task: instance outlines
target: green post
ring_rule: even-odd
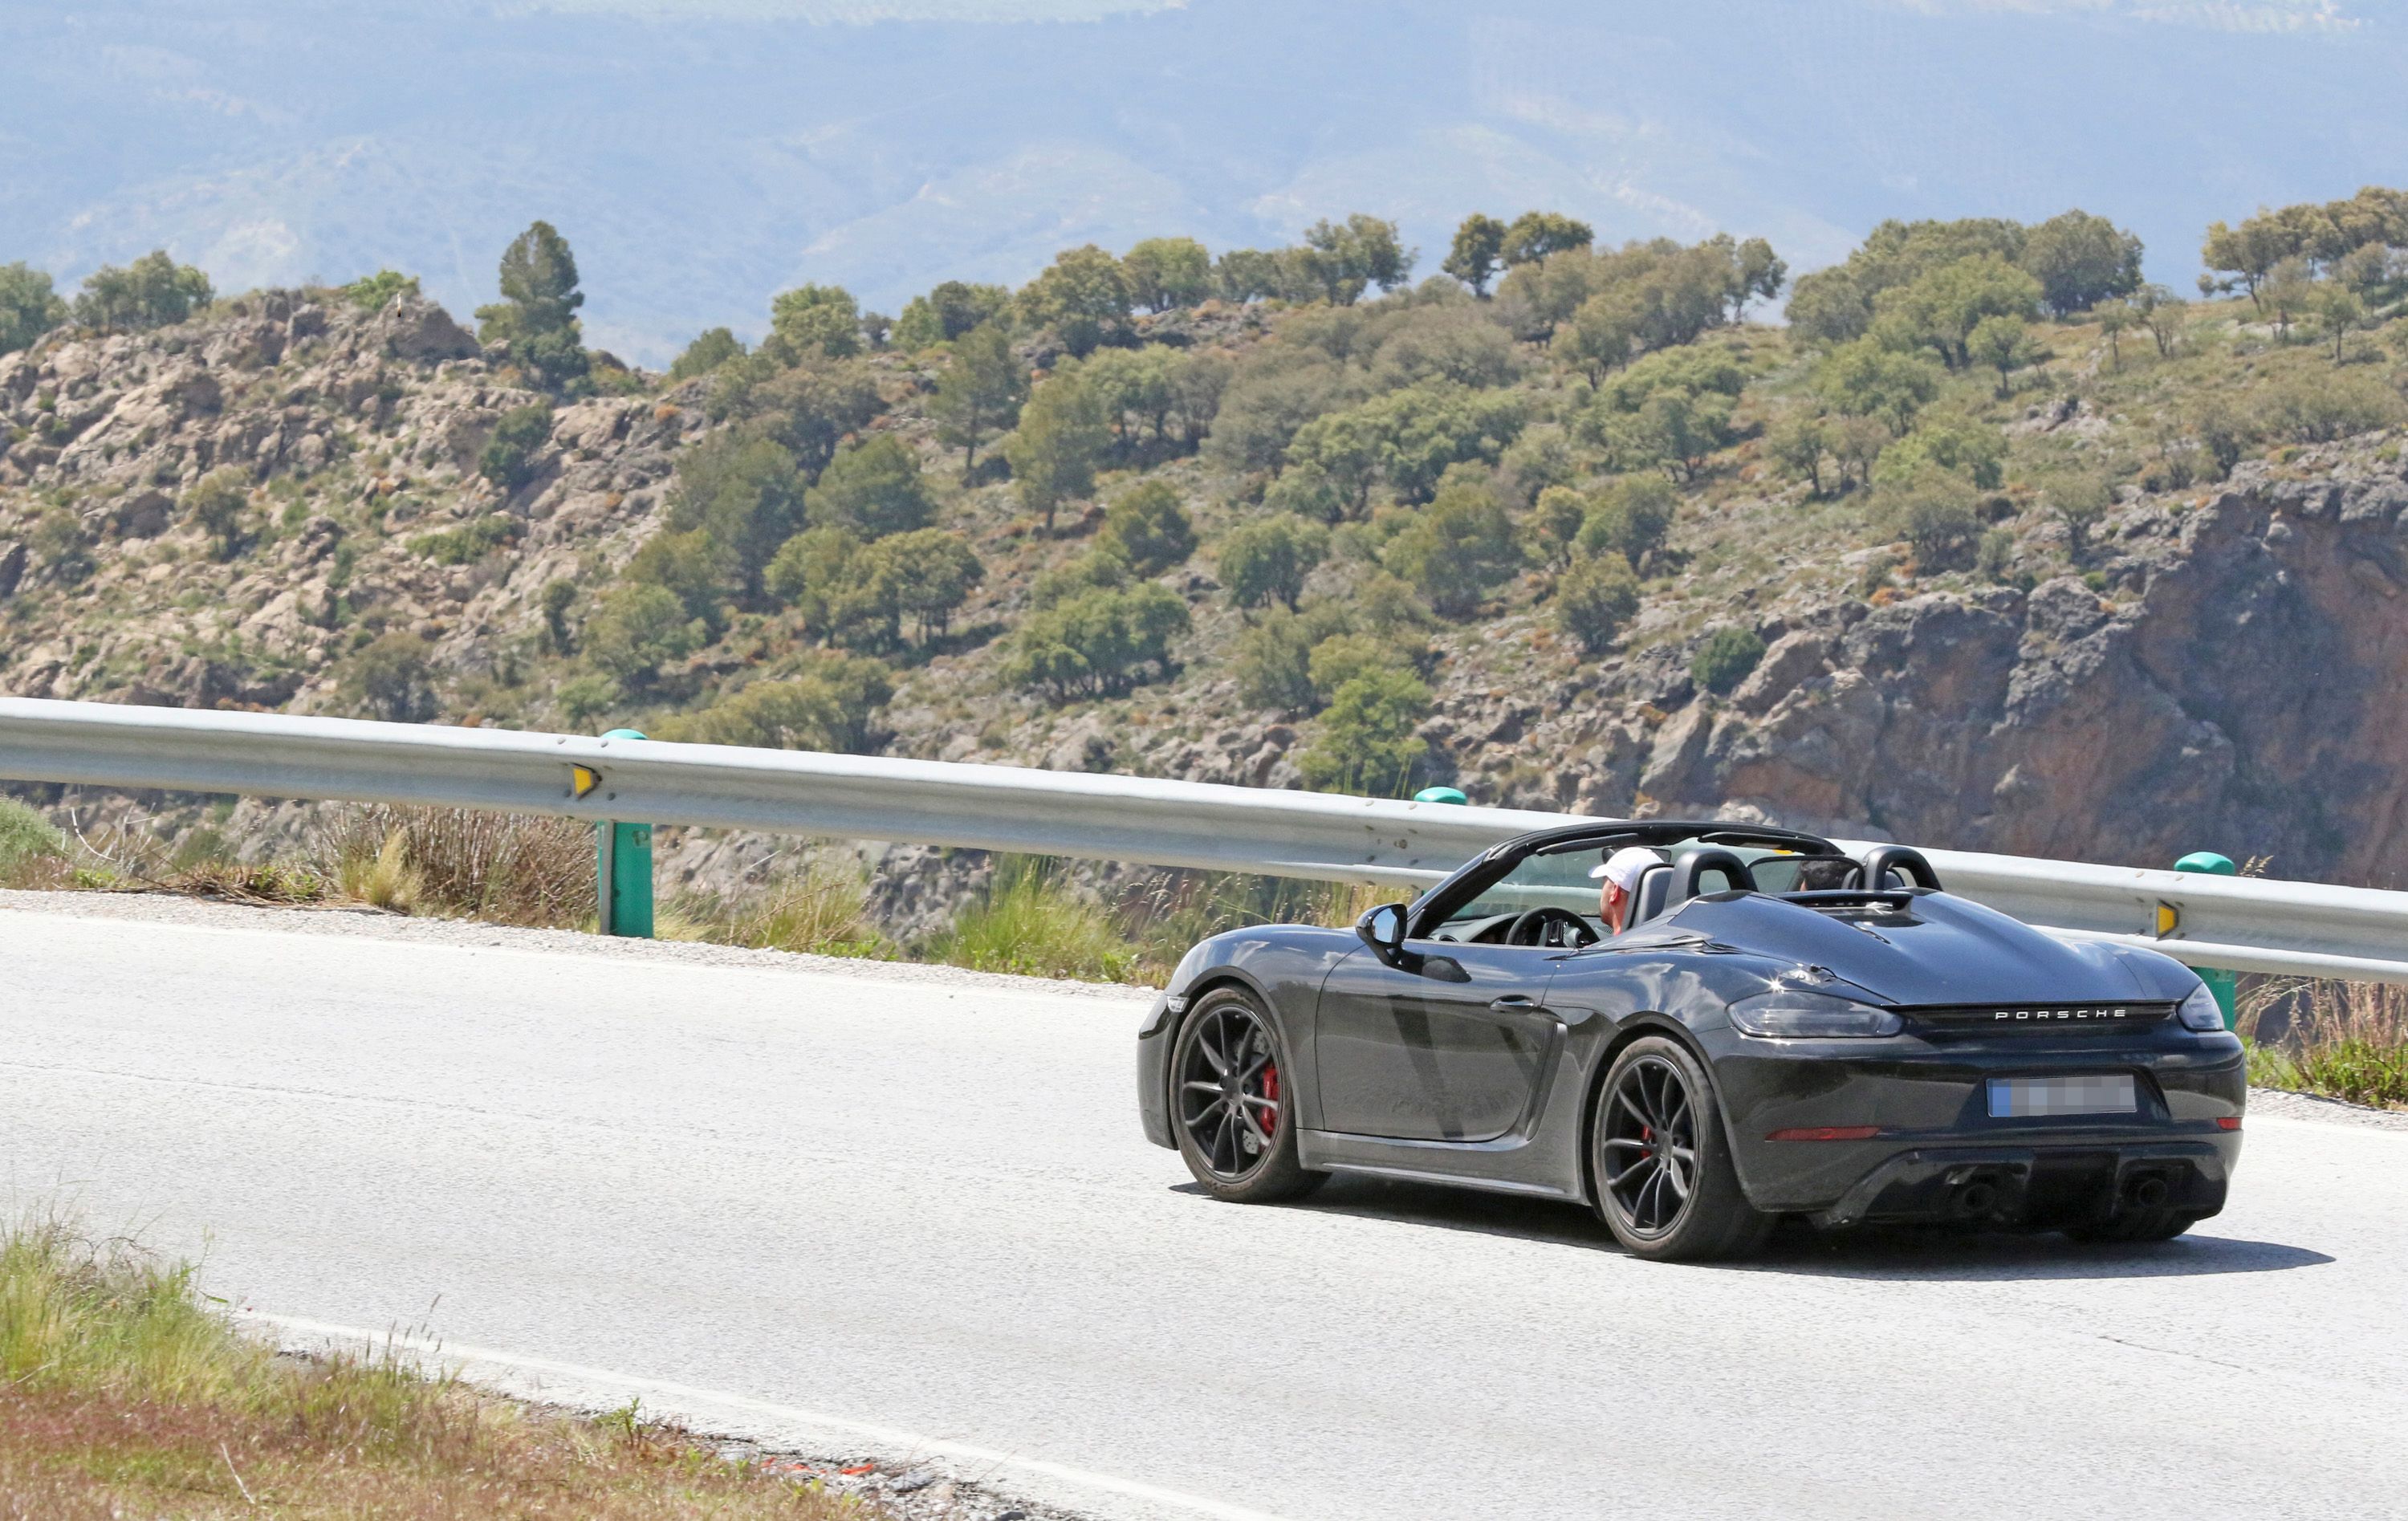
[[[1416,794],[1413,800],[1417,802],[1468,805],[1469,799],[1465,792],[1451,786],[1439,785],[1425,788]]]
[[[652,844],[652,828],[649,825],[605,821],[597,824],[597,914],[601,934],[619,937],[652,938],[654,931]],[[633,729],[615,729],[603,736],[607,739],[644,739],[649,737]]]
[[[2236,1024],[2235,991],[2236,974],[2227,969],[2193,969],[2200,976],[2218,1004],[2228,1029],[2234,1028]],[[2236,873],[2235,864],[2229,857],[2212,852],[2196,852],[2183,857],[2174,864],[2177,871],[2230,876]]]

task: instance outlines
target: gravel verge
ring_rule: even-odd
[[[360,906],[263,906],[206,900],[167,893],[0,891],[0,911],[181,926],[308,935],[363,936],[405,942],[468,948],[499,948],[694,966],[761,969],[939,985],[1014,990],[1116,1000],[1152,994],[1153,988],[982,972],[942,965],[817,955],[687,941],[618,939],[568,930],[512,927],[467,920],[414,918]]]

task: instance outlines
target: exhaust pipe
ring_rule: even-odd
[[[1977,1177],[1960,1185],[1950,1200],[1952,1213],[1962,1219],[1972,1219],[1990,1214],[1998,1205],[2000,1194],[1997,1184],[1989,1179]]]
[[[2171,1197],[2171,1186],[2161,1174],[2152,1172],[2140,1174],[2128,1179],[2123,1191],[2125,1203],[2128,1208],[2143,1210],[2157,1209],[2166,1204]]]

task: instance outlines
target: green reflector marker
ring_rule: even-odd
[[[2236,1024],[2235,993],[2236,974],[2227,969],[2194,969],[2207,985],[2222,1012],[2226,1027],[2230,1030]],[[2174,870],[2184,872],[2230,876],[2238,874],[2235,863],[2229,857],[2214,852],[2194,852],[2175,862]]]
[[[1425,788],[1416,794],[1413,800],[1417,802],[1468,805],[1469,799],[1465,793],[1455,787],[1440,785]]]
[[[606,821],[597,824],[597,917],[602,934],[627,938],[652,938],[654,932],[652,828],[650,825]],[[649,737],[633,729],[613,729],[602,738],[612,740],[645,739]]]

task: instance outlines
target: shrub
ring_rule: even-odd
[[[1749,629],[1728,624],[1713,629],[1691,661],[1691,675],[1698,684],[1718,695],[1729,693],[1752,672],[1767,649],[1762,639]]]
[[[351,701],[376,718],[396,723],[423,723],[434,717],[437,708],[430,647],[416,634],[394,632],[380,637],[352,656],[342,685]]]
[[[363,311],[376,312],[404,297],[416,298],[420,294],[419,279],[387,268],[381,268],[374,274],[359,279],[340,288],[340,294]]]
[[[1639,607],[1639,581],[1627,560],[1620,552],[1610,551],[1578,557],[1557,581],[1555,591],[1555,616],[1558,627],[1589,653],[1599,653],[1608,648]]]
[[[1428,744],[1414,732],[1430,710],[1431,690],[1411,672],[1377,667],[1357,675],[1337,689],[1312,741],[1297,758],[1307,784],[1318,790],[1356,790],[1374,795],[1393,795],[1405,789],[1427,754]]]
[[[1620,553],[1635,567],[1663,545],[1681,497],[1671,484],[1656,474],[1620,477],[1598,495],[1577,536],[1577,548],[1592,555]]]
[[[1014,635],[1003,668],[1004,679],[1012,684],[1044,689],[1059,699],[1123,693],[1140,679],[1141,668],[1150,666],[1168,675],[1170,641],[1187,631],[1191,622],[1185,603],[1167,587],[1148,581],[1119,589],[1098,588],[1075,595],[1029,615]]]
[[[1197,542],[1191,521],[1168,483],[1152,480],[1125,494],[1108,509],[1097,541],[1098,548],[1120,555],[1138,576],[1152,576],[1184,562],[1194,552]]]
[[[1406,671],[1410,674],[1411,657],[1390,641],[1376,635],[1361,633],[1335,633],[1313,645],[1307,662],[1311,683],[1317,700],[1326,703],[1356,678],[1383,671]]]
[[[65,859],[67,839],[37,811],[15,799],[0,796],[0,884],[13,885],[31,878],[34,868]]]
[[[831,464],[804,497],[804,519],[811,525],[849,527],[867,538],[926,528],[935,519],[936,504],[924,479],[916,454],[900,438],[882,434],[860,445],[839,449]]]
[[[1309,668],[1312,639],[1306,620],[1288,610],[1274,609],[1240,637],[1233,667],[1240,700],[1252,708],[1301,712],[1313,707],[1316,694]]]
[[[663,662],[682,658],[706,642],[709,631],[699,619],[691,619],[674,593],[659,585],[634,583],[620,585],[605,597],[582,631],[586,657],[599,669],[631,686],[642,689],[654,680]]]
[[[488,513],[454,529],[412,538],[408,544],[412,551],[439,564],[451,566],[471,564],[517,538],[523,527],[519,519],[506,513]]]
[[[892,682],[885,666],[875,660],[851,655],[828,655],[799,677],[756,682],[696,712],[663,721],[655,737],[664,740],[765,748],[861,753],[869,748],[873,716],[892,696]]]
[[[208,538],[212,556],[221,560],[232,559],[240,550],[244,539],[242,525],[249,496],[249,476],[237,466],[222,466],[201,478],[185,495],[181,505]]]
[[[2265,388],[2258,397],[2262,413],[2271,431],[2301,443],[2330,441],[2391,425],[2401,419],[2401,397],[2376,376],[2358,372],[2319,370],[2294,374]]]
[[[928,949],[933,958],[957,966],[1009,974],[1118,982],[1130,975],[1137,951],[1120,935],[1102,908],[1077,896],[1057,875],[1051,863],[1040,858],[999,855],[982,900],[963,913],[951,933],[939,937]]]
[[[572,818],[509,815],[466,809],[418,809],[375,805],[346,813],[321,834],[317,849],[348,897],[400,911],[534,926],[576,927],[595,913],[593,826]]]
[[[1484,596],[1520,569],[1521,558],[1510,520],[1491,491],[1483,486],[1465,484],[1441,490],[1437,500],[1385,546],[1382,557],[1383,566],[1419,591],[1440,616],[1461,618],[1474,612]]]
[[[1924,416],[1908,435],[1881,452],[1871,473],[1874,485],[1887,485],[1910,481],[1928,465],[1962,474],[1979,487],[1995,490],[2002,483],[2007,445],[2004,434],[1994,425],[1959,413],[1934,413]]]
[[[72,306],[74,319],[79,325],[110,330],[144,330],[181,323],[209,303],[214,294],[208,277],[195,266],[177,265],[163,249],[145,255],[124,267],[102,266],[87,277]]]
[[[1307,578],[1326,553],[1330,536],[1322,525],[1287,512],[1241,524],[1222,536],[1215,548],[1217,571],[1232,600],[1240,608],[1255,608],[1275,601],[1293,610],[1297,606]]]
[[[1928,463],[1905,480],[1895,480],[1880,487],[1870,514],[1877,531],[1909,543],[1924,570],[1940,570],[1967,563],[1983,527],[1977,509],[1978,491],[1967,479]]]
[[[548,404],[537,403],[511,409],[504,413],[480,457],[479,473],[506,494],[516,492],[536,477],[538,455],[550,440],[552,415]]]
[[[672,364],[667,374],[672,384],[711,373],[727,361],[745,355],[747,347],[727,327],[722,326],[707,330],[692,340]]]

